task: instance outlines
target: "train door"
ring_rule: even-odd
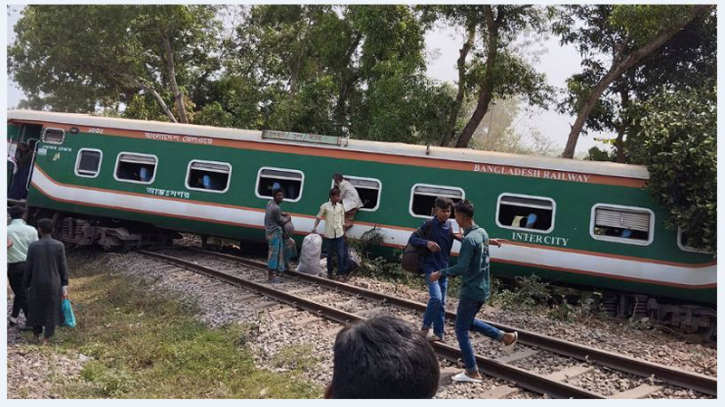
[[[12,170],[12,177],[8,175],[8,198],[14,200],[25,200],[28,193],[32,170],[33,165],[38,144],[42,131],[42,125],[30,124],[23,124],[20,128],[16,143],[13,148],[8,150],[8,170]]]

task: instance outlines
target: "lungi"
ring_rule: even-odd
[[[273,272],[280,273],[284,272],[288,266],[291,258],[297,255],[296,245],[293,239],[283,235],[282,229],[278,229],[266,235],[269,247],[268,252],[268,270]]]

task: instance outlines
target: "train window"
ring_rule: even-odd
[[[208,161],[192,160],[189,164],[186,179],[186,188],[193,190],[198,190],[207,192],[222,193],[226,192],[229,187],[232,166],[227,163]]]
[[[351,176],[343,174],[343,177],[351,183],[355,188],[359,195],[363,205],[359,210],[364,211],[374,211],[378,209],[382,186],[381,182],[376,179]],[[331,189],[334,185],[334,179],[331,183]]]
[[[501,194],[498,199],[496,221],[499,227],[510,229],[545,232],[546,233],[553,231],[555,213],[555,203],[552,199],[543,197],[512,194]]]
[[[52,128],[48,128],[43,131],[42,140],[44,143],[55,144],[62,144],[64,140],[64,130]]]
[[[648,245],[653,241],[654,231],[654,213],[650,210],[645,208],[629,207],[616,205],[598,204],[592,208],[590,234],[594,239],[606,241],[640,245]]]
[[[114,174],[114,178],[118,181],[147,184],[150,184],[154,181],[156,168],[158,160],[156,156],[152,155],[133,153],[120,153],[117,158]]]
[[[463,199],[465,195],[463,189],[455,187],[440,186],[423,184],[415,184],[412,189],[410,208],[411,215],[418,217],[423,217],[427,218],[433,216],[436,197],[443,197],[450,198],[455,203]],[[449,218],[454,219],[455,217],[453,209]]]
[[[272,191],[276,188],[280,188],[284,191],[285,201],[296,202],[301,199],[302,190],[304,179],[304,175],[301,171],[295,170],[266,167],[262,167],[259,171],[257,179],[257,183],[255,191],[257,197],[264,199],[272,198]]]
[[[95,149],[88,149],[84,148],[79,150],[77,157],[75,168],[75,174],[80,177],[94,178],[98,176],[102,159],[102,151]]]
[[[697,253],[711,254],[713,253],[704,249],[699,249],[692,246],[688,245],[688,233],[678,226],[677,235],[677,244],[679,248],[683,251]]]

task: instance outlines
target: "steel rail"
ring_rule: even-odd
[[[350,313],[254,282],[246,280],[232,274],[193,263],[170,256],[140,249],[139,253],[151,258],[155,259],[219,279],[233,285],[245,288],[280,302],[344,324],[366,320],[367,318]],[[525,389],[541,394],[546,394],[553,398],[603,399],[602,395],[539,375],[516,367],[486,359],[477,355],[476,360],[481,372],[488,375],[505,381],[512,382]],[[439,343],[432,343],[433,348],[441,357],[454,363],[462,357],[460,350],[452,346]]]
[[[548,336],[502,324],[490,321],[482,320],[486,323],[505,331],[518,331],[520,342],[579,360],[644,377],[649,377],[653,375],[667,383],[717,397],[717,378],[693,372],[679,370],[660,364],[578,344],[573,342]],[[426,308],[426,304],[396,297],[332,280],[295,271],[289,271],[285,273],[298,278],[354,295],[359,295],[371,300],[378,300],[392,305],[423,312]],[[197,252],[231,260],[256,268],[266,269],[266,264],[256,261],[242,258],[233,255],[205,250],[195,247],[183,247]],[[456,312],[446,311],[446,317],[455,320]]]

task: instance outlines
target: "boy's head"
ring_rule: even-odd
[[[453,203],[451,199],[440,197],[435,198],[435,214],[440,222],[444,222],[449,219],[453,207]]]
[[[329,190],[329,198],[331,203],[333,204],[337,204],[340,200],[340,190],[336,187],[333,188]]]
[[[474,206],[472,202],[468,200],[462,200],[455,204],[455,217],[458,224],[462,226],[464,225],[468,225],[472,222],[474,215]]]
[[[440,374],[439,362],[430,344],[409,324],[393,316],[383,315],[345,327],[337,336],[334,346],[334,362],[332,383],[326,388],[325,398],[352,399],[365,399],[432,398],[437,391]]]
[[[11,219],[22,219],[25,211],[22,207],[18,206],[12,206],[8,211],[9,216],[10,215]]]
[[[275,188],[273,191],[273,198],[276,203],[279,204],[284,200],[284,193],[282,189],[280,188]]]
[[[41,235],[44,236],[48,235],[49,236],[51,235],[53,226],[52,224],[52,220],[47,218],[43,218],[38,221],[38,229]]]

